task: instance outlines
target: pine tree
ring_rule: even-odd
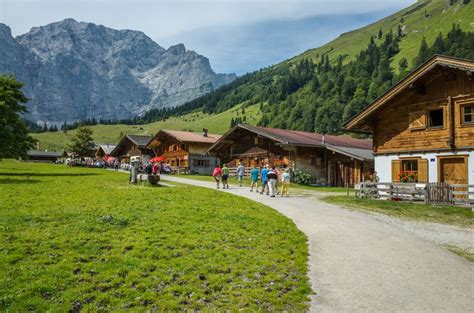
[[[84,127],[79,127],[76,131],[75,136],[71,140],[71,141],[67,146],[68,150],[78,157],[84,157],[89,156],[90,152],[94,149],[95,145],[93,141],[93,132],[91,128],[83,126]]]

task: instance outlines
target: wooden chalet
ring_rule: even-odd
[[[98,144],[98,146],[95,153],[96,159],[101,159],[108,155],[111,155],[112,151],[115,149],[116,145],[106,144]]]
[[[375,156],[375,170],[381,182],[398,182],[405,172],[415,173],[415,181],[422,183],[443,182],[453,184],[474,184],[474,61],[442,56],[434,56],[410,74],[345,124],[345,129],[352,131],[373,133],[373,149]]]
[[[312,175],[314,184],[337,186],[353,185],[369,178],[373,167],[372,145],[370,141],[342,136],[323,135],[316,133],[243,125],[239,124],[227,132],[209,148],[208,152],[216,155],[224,162],[233,167],[239,162],[243,162],[246,167],[261,166],[268,164],[283,168],[290,168],[294,171],[300,170]]]
[[[135,156],[139,156],[142,162],[145,162],[149,160],[154,152],[146,147],[152,136],[134,135],[125,135],[111,152],[110,155],[119,159],[123,163],[129,163],[131,157]]]
[[[28,154],[28,161],[34,162],[49,163],[53,163],[57,161],[59,159],[63,157],[63,153],[60,152],[48,151],[30,150],[32,151],[28,151],[27,156]]]
[[[160,130],[148,143],[147,148],[152,150],[155,156],[164,157],[172,167],[181,169],[193,173],[206,174],[210,174],[218,161],[216,158],[205,153],[206,150],[220,138],[221,135],[209,134],[205,128],[202,133],[185,131],[165,130]]]

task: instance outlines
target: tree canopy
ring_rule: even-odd
[[[90,155],[91,151],[95,148],[95,143],[94,145],[92,134],[93,136],[93,130],[89,127],[82,126],[84,127],[79,127],[76,131],[75,136],[71,139],[71,143],[67,145],[67,149],[76,156],[81,157],[85,157]]]
[[[23,93],[21,89],[24,85],[11,76],[0,75],[0,158],[18,158],[27,159],[27,152],[34,147],[36,140],[29,136],[27,127],[21,119],[20,115],[26,111],[25,103],[27,103],[28,99]]]

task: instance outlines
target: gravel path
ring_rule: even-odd
[[[317,199],[303,196],[295,196],[287,198],[273,198],[250,192],[245,188],[232,187],[228,192],[254,200],[269,206],[290,218],[307,235],[309,244],[309,274],[312,287],[317,294],[311,297],[311,311],[317,312],[338,311],[420,311],[474,312],[474,265],[430,240],[424,238],[413,232],[388,222],[374,215],[352,210],[343,209],[338,206],[325,203]],[[214,183],[198,181],[170,176],[165,176],[165,180],[215,189]]]

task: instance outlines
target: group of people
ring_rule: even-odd
[[[270,166],[267,164],[261,168],[256,165],[250,170],[250,192],[254,191],[274,197],[279,194],[282,196],[289,196],[290,176],[289,170],[285,169],[281,175],[275,166]],[[224,164],[222,168],[217,164],[212,175],[216,182],[217,189],[220,188],[221,181],[224,190],[229,188],[228,180],[230,171],[228,167]],[[243,184],[243,178],[245,174],[245,167],[241,162],[236,169],[236,175],[241,188]],[[261,187],[259,191],[259,181]]]

